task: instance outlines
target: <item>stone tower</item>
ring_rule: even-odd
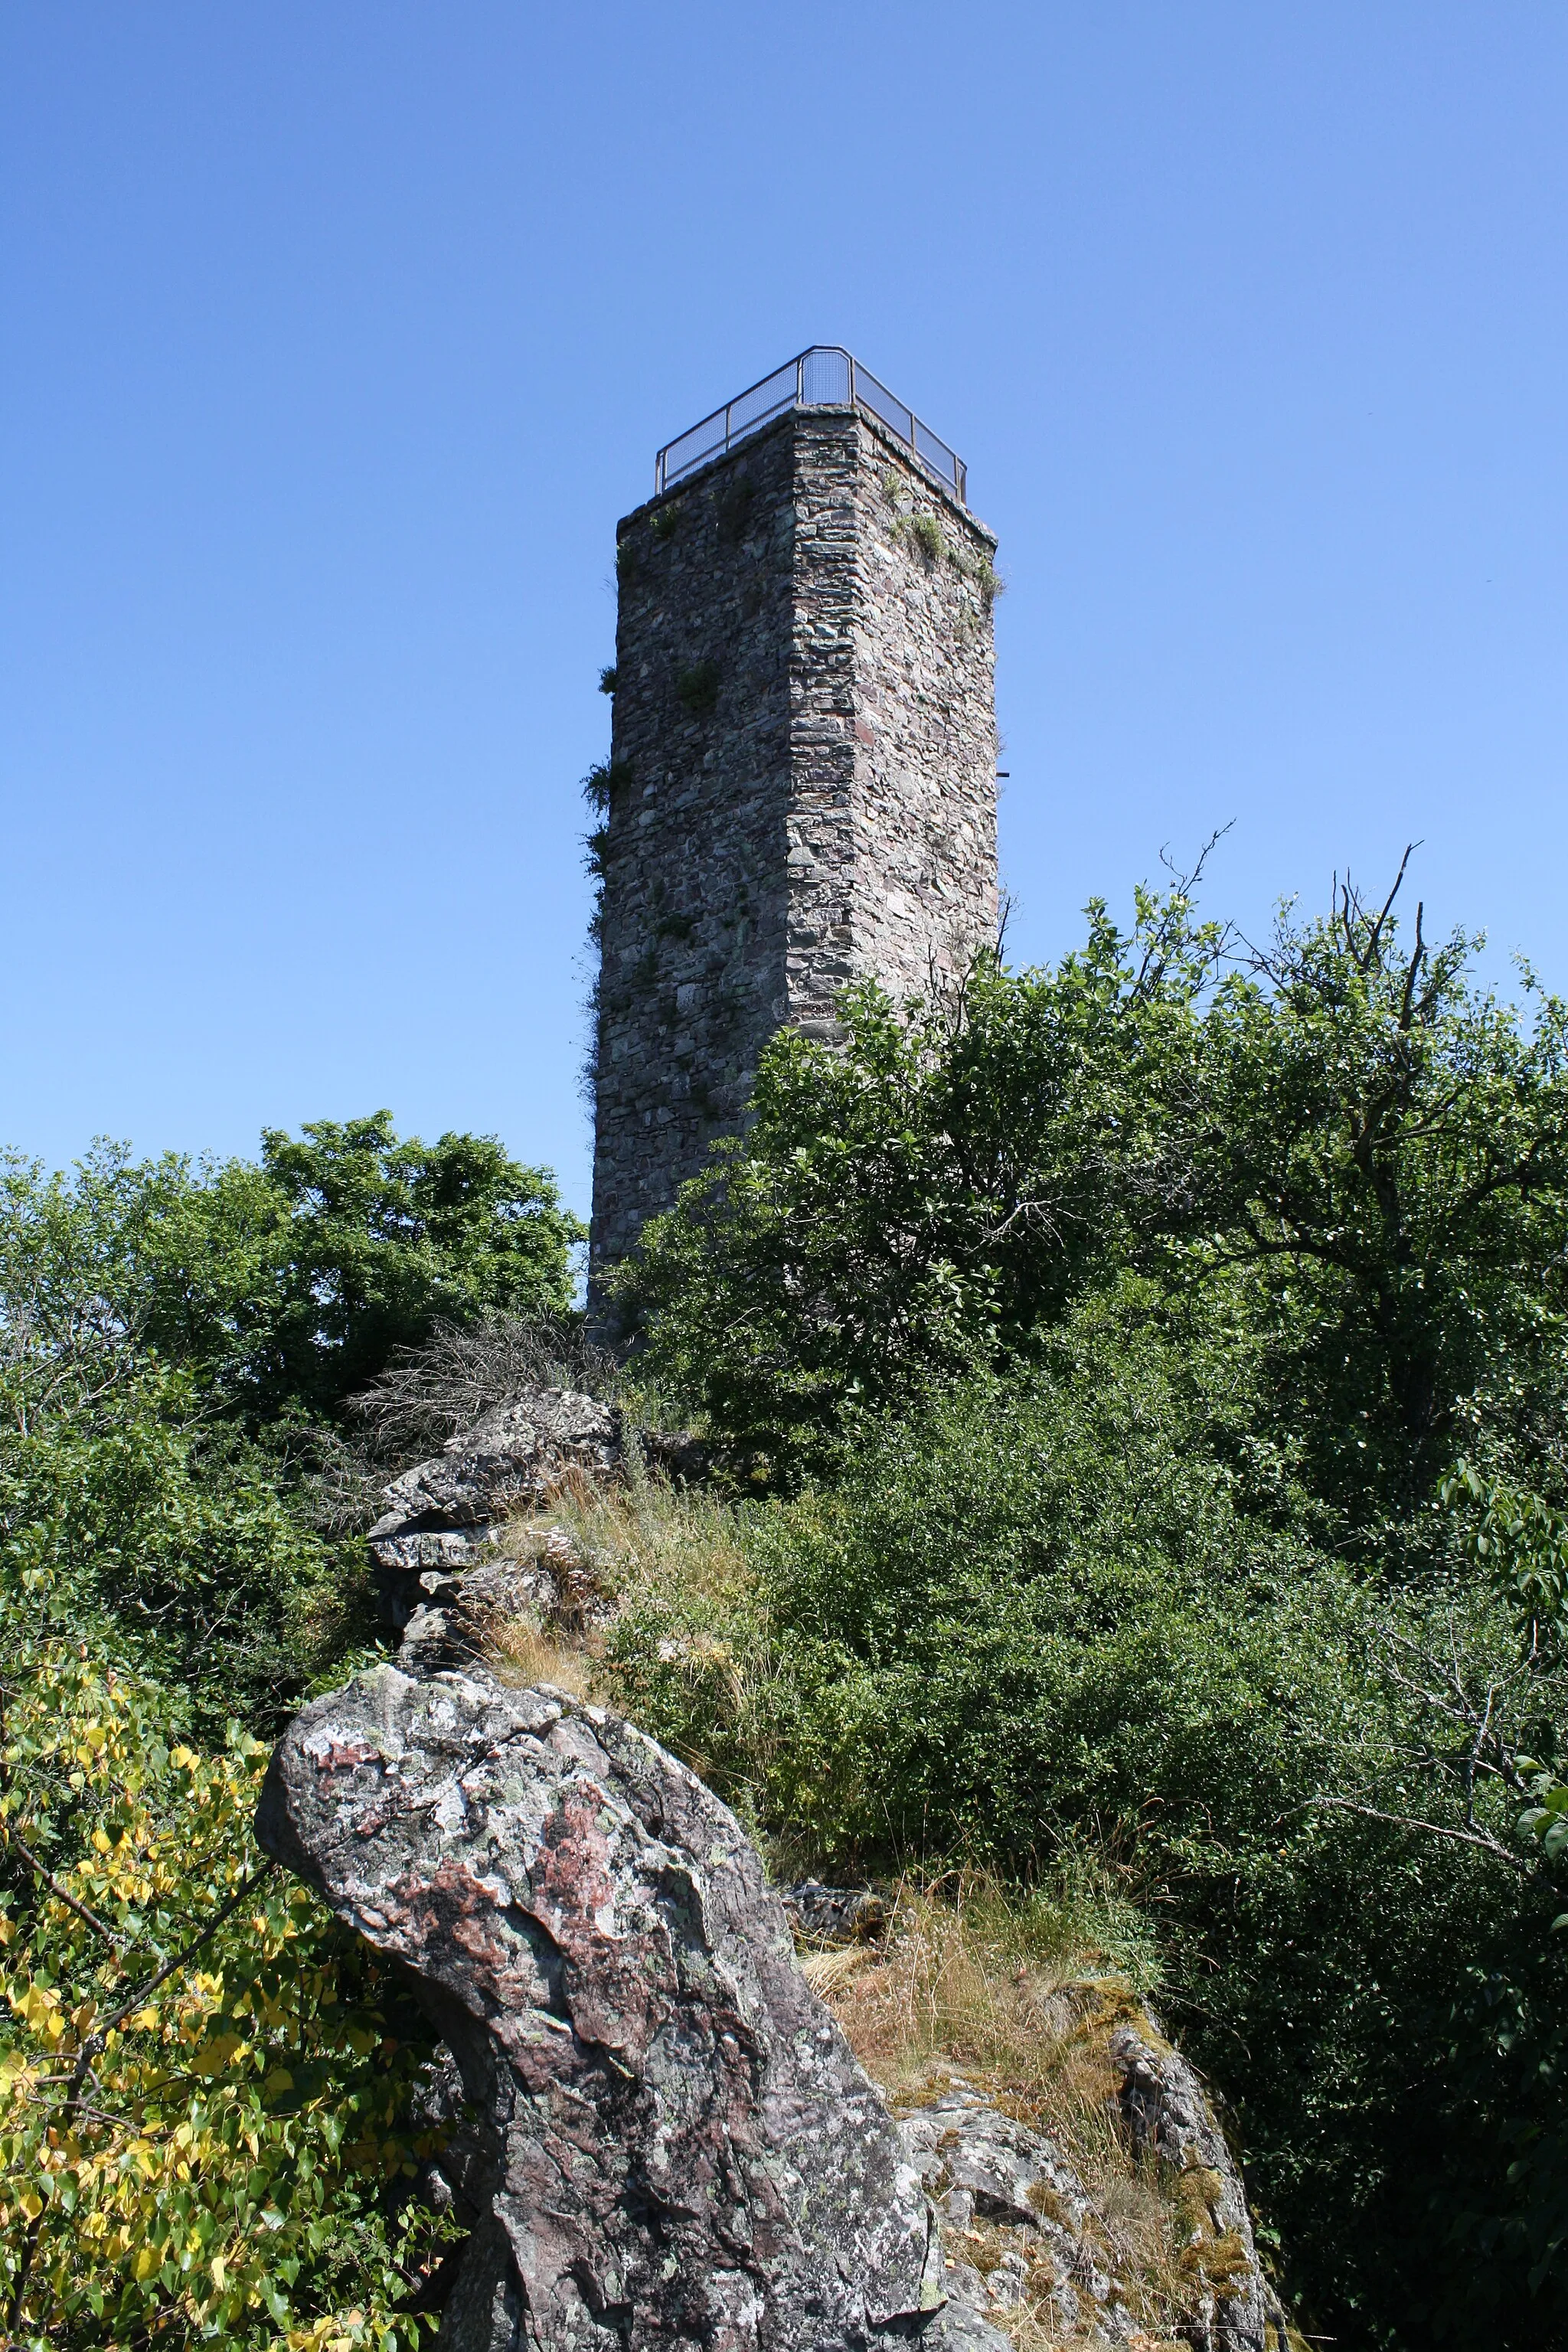
[[[805,353],[659,454],[655,497],[619,523],[613,735],[597,848],[603,880],[595,1070],[595,1132],[592,1260],[595,1274],[627,1254],[646,1220],[704,1165],[710,1142],[741,1127],[762,1047],[783,1024],[831,1039],[837,993],[852,979],[873,976],[899,998],[928,991],[994,938],[997,910],[992,534],[967,509],[963,463],[844,352]]]

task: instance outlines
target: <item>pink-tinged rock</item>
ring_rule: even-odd
[[[785,1916],[736,1819],[685,1767],[621,1719],[552,1690],[510,1690],[476,1673],[415,1681],[385,1666],[307,1707],[278,1747],[258,1818],[260,1843],[321,1890],[338,1915],[408,1969],[485,2118],[477,2226],[443,2319],[442,2342],[462,2352],[592,2352],[691,2345],[728,2352],[828,2352],[973,2329],[942,2315],[941,2241],[898,2130],[828,2013],[798,1974]]]

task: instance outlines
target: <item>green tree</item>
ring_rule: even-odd
[[[494,1139],[448,1133],[433,1144],[395,1138],[389,1112],[350,1122],[308,1122],[298,1139],[270,1129],[263,1137],[262,1171],[287,1208],[267,1322],[244,1349],[243,1371],[261,1411],[277,1411],[295,1400],[318,1412],[334,1412],[384,1368],[394,1350],[423,1340],[437,1319],[463,1323],[488,1307],[521,1317],[563,1317],[573,1304],[573,1249],[586,1237],[581,1223],[563,1209],[549,1174],[510,1159]]]
[[[1281,919],[1271,946],[1218,991],[1205,1018],[1192,1155],[1194,1203],[1212,1236],[1201,1263],[1245,1264],[1253,1273],[1277,1371],[1279,1411],[1308,1437],[1319,1485],[1360,1519],[1409,1511],[1426,1499],[1470,1427],[1482,1423],[1539,1457],[1561,1427],[1564,1245],[1568,1243],[1568,1008],[1523,976],[1528,1015],[1474,983],[1470,968],[1480,941],[1458,931],[1435,950],[1425,942],[1420,908],[1407,949],[1393,919],[1398,881],[1381,908],[1366,907],[1347,885],[1329,918],[1302,926]]]
[[[917,1396],[971,1364],[1024,1360],[1079,1295],[1121,1265],[1148,1273],[1170,1297],[1241,1281],[1270,1353],[1269,1412],[1304,1440],[1320,1494],[1368,1529],[1427,1497],[1464,1429],[1479,1414],[1537,1452],[1561,1421],[1564,1251],[1568,1241],[1568,1013],[1536,993],[1530,1020],[1473,982],[1469,940],[1399,942],[1392,902],[1371,909],[1348,889],[1321,922],[1282,921],[1266,951],[1242,953],[1181,894],[1141,898],[1131,936],[1093,906],[1087,942],[1053,970],[1014,974],[983,961],[955,1006],[897,1010],[868,989],[846,999],[841,1052],[783,1033],[763,1057],[750,1129],[649,1227],[617,1290],[656,1372],[704,1405],[721,1429],[782,1459],[817,1458],[858,1411]]]
[[[396,1138],[389,1112],[363,1119],[307,1123],[299,1138],[268,1129],[259,1161],[195,1162],[178,1154],[137,1163],[121,1148],[99,1145],[68,1178],[12,1155],[0,1162],[0,1322],[47,1343],[88,1320],[195,1374],[218,1403],[259,1423],[291,1409],[328,1415],[383,1370],[395,1349],[424,1339],[435,1320],[467,1321],[489,1307],[524,1317],[560,1317],[572,1307],[574,1250],[584,1236],[547,1172],[512,1160],[494,1139],[447,1133],[433,1144]]]

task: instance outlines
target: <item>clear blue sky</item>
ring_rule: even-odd
[[[1061,950],[1091,892],[1125,908],[1131,883],[1232,816],[1211,903],[1258,926],[1281,892],[1321,901],[1334,866],[1381,881],[1413,835],[1429,922],[1479,924],[1568,987],[1562,914],[1568,740],[1568,16],[1559,5],[623,5],[384,0],[7,0],[0,15],[0,721],[5,956],[0,1138],[61,1163],[105,1131],[137,1146],[252,1150],[260,1127],[391,1106],[405,1130],[494,1130],[586,1205],[579,778],[605,745],[614,520],[648,492],[654,446],[807,341],[846,341],[962,450],[1011,586],[999,610],[1005,872],[1020,905],[1012,944],[1030,960]]]

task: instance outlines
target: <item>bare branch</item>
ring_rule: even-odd
[[[1344,1798],[1319,1795],[1313,1797],[1303,1810],[1333,1809],[1439,1838],[1475,1846],[1507,1863],[1521,1874],[1529,1874],[1531,1863],[1485,1832],[1428,1822],[1415,1817],[1393,1813]]]

